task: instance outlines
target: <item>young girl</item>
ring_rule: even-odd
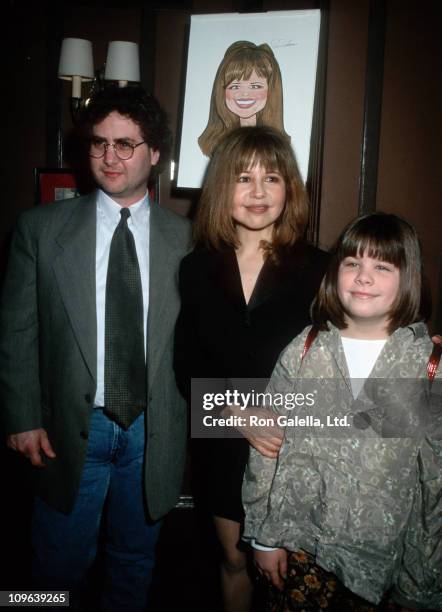
[[[268,125],[276,128],[290,140],[284,130],[283,119],[283,95],[281,74],[278,63],[270,46],[265,43],[258,45],[248,41],[237,41],[228,48],[218,69],[213,84],[208,125],[197,141],[204,155],[211,157],[215,147],[223,136],[233,129],[240,126]]]
[[[428,363],[433,376],[437,363],[425,324],[421,320],[421,256],[416,232],[409,224],[393,215],[378,213],[356,219],[344,231],[313,306],[312,315],[316,337],[306,328],[283,352],[272,375],[268,391],[276,394],[310,389],[323,399],[323,404],[310,409],[326,423],[320,434],[288,425],[278,459],[270,459],[252,451],[243,486],[243,501],[246,513],[245,536],[255,541],[255,561],[259,571],[283,593],[271,610],[374,610],[387,592],[402,606],[413,609],[442,609],[442,496],[442,423],[440,402],[435,383],[429,395]],[[336,416],[344,431],[328,427],[327,416],[334,425]]]
[[[291,146],[281,133],[267,126],[239,128],[229,133],[219,144],[210,163],[194,225],[195,248],[182,262],[180,270],[181,309],[176,327],[175,368],[178,383],[185,395],[190,396],[190,378],[269,378],[281,351],[310,321],[309,308],[321,282],[328,259],[326,254],[305,243],[303,238],[308,212],[306,195]],[[241,499],[241,488],[250,446],[246,439],[192,439],[192,471],[201,486],[195,492],[196,501],[213,517],[223,554],[221,573],[225,609],[230,612],[243,612],[249,609],[252,589],[248,574],[245,551],[238,547],[244,514]],[[281,439],[274,448],[269,438],[260,450],[276,456]]]

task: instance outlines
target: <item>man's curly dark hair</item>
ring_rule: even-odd
[[[156,99],[151,95],[146,93],[144,89],[138,86],[121,87],[111,84],[100,90],[91,97],[89,102],[82,112],[80,122],[88,137],[90,137],[94,126],[106,118],[110,113],[114,111],[133,120],[139,126],[143,138],[151,149],[159,151],[160,155],[159,164],[152,169],[160,172],[170,157],[172,145],[172,134],[169,127],[168,117]]]

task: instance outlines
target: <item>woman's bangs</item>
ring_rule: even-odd
[[[273,143],[262,143],[244,143],[250,146],[244,147],[237,157],[235,165],[235,173],[238,174],[252,170],[255,166],[259,165],[264,168],[266,172],[277,172],[283,175],[284,173],[282,170],[280,157],[274,149]]]

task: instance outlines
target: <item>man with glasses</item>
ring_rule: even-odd
[[[90,167],[99,189],[90,195],[39,207],[22,215],[15,230],[2,302],[0,325],[0,379],[9,447],[29,459],[36,494],[32,525],[34,588],[69,591],[79,602],[85,576],[95,557],[100,527],[105,541],[105,582],[102,603],[104,610],[140,612],[145,609],[161,518],[174,506],[181,487],[186,437],[186,407],[176,388],[172,366],[173,330],[179,306],[176,279],[179,262],[189,246],[189,221],[149,201],[147,185],[153,171],[166,161],[172,140],[165,115],[155,99],[136,87],[119,88],[111,86],[95,95],[81,118],[88,135]]]

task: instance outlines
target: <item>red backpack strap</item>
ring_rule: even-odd
[[[318,333],[318,329],[317,328],[313,326],[308,333],[304,345],[301,357],[301,361],[304,361],[303,360],[310,348]]]
[[[432,382],[435,377],[438,366],[441,358],[442,350],[442,346],[439,344],[434,344],[433,349],[428,362],[427,367],[427,371],[428,379]]]
[[[428,362],[427,367],[427,372],[428,378],[431,383],[434,379],[441,359],[442,353],[442,345],[438,344],[434,344],[433,349]],[[310,348],[318,333],[318,328],[312,327],[309,332],[306,338],[303,349],[301,357],[301,361],[304,359]]]

